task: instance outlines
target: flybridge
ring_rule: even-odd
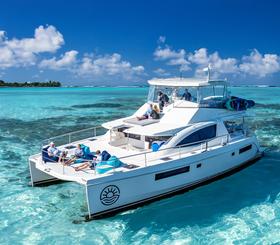
[[[176,78],[160,79],[156,78],[151,80],[150,80],[147,82],[151,85],[159,86],[172,87],[197,87],[219,85],[223,86],[221,85],[227,86],[228,84],[229,83],[225,80],[212,80],[193,78]]]
[[[167,79],[153,79],[148,81],[150,87],[148,97],[148,101],[152,102],[156,102],[158,99],[158,94],[161,92],[167,95],[169,99],[169,104],[180,100],[179,104],[185,103],[185,98],[182,103],[182,98],[187,91],[189,97],[187,101],[194,103],[192,106],[199,105],[203,105],[206,107],[212,107],[217,108],[217,102],[222,109],[222,104],[229,98],[228,87],[228,82],[224,80],[213,80],[193,78],[169,78]]]

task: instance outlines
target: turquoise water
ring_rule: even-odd
[[[147,88],[23,88],[19,89],[1,88],[0,93],[0,202],[0,244],[193,244],[271,244],[280,242],[280,100],[280,88],[232,88],[232,94],[257,101],[257,106],[250,111],[250,122],[263,146],[267,147],[268,151],[263,159],[253,165],[229,177],[186,193],[169,198],[135,209],[124,212],[110,218],[88,222],[83,217],[87,212],[83,188],[76,183],[66,183],[44,187],[31,188],[27,185],[30,180],[27,162],[28,156],[38,151],[41,140],[56,135],[71,131],[94,126],[106,121],[131,114],[139,106],[145,101]]]

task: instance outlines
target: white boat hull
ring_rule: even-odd
[[[121,178],[116,174],[101,183],[94,181],[88,181],[86,184],[86,190],[88,205],[89,217],[92,218],[119,211],[123,209],[156,199],[184,189],[188,189],[217,177],[241,167],[257,158],[261,156],[257,145],[253,138],[249,138],[240,144],[227,145],[216,150],[206,151],[202,153],[185,158],[167,162],[158,167],[157,165],[121,174]],[[240,149],[245,149],[250,148],[240,153]]]

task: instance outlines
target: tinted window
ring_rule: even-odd
[[[160,173],[155,175],[155,180],[158,180],[166,178],[180,174],[185,173],[190,171],[190,166],[187,166],[173,170],[165,172]]]
[[[194,143],[197,142],[210,139],[216,137],[216,125],[213,125],[206,127],[195,132],[183,139],[177,146]]]
[[[145,136],[145,141],[148,142],[153,143],[151,142],[158,141],[166,141],[170,139],[170,136]]]
[[[252,149],[252,145],[247,145],[249,146],[244,147],[239,150],[239,154],[243,153],[251,149]]]
[[[140,135],[132,134],[125,134],[126,137],[133,139],[140,140],[141,138],[141,136]]]

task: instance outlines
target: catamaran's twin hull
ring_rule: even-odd
[[[128,172],[126,174],[122,173],[120,177],[117,173],[107,181],[102,181],[92,180],[87,182],[86,186],[86,190],[89,214],[90,218],[102,217],[140,204],[172,194],[176,192],[191,188],[214,179],[218,177],[234,171],[257,159],[261,156],[257,143],[253,137],[246,140],[242,140],[242,143],[230,144],[215,150],[208,151],[182,159],[167,162],[164,164],[152,166],[137,170]]]

